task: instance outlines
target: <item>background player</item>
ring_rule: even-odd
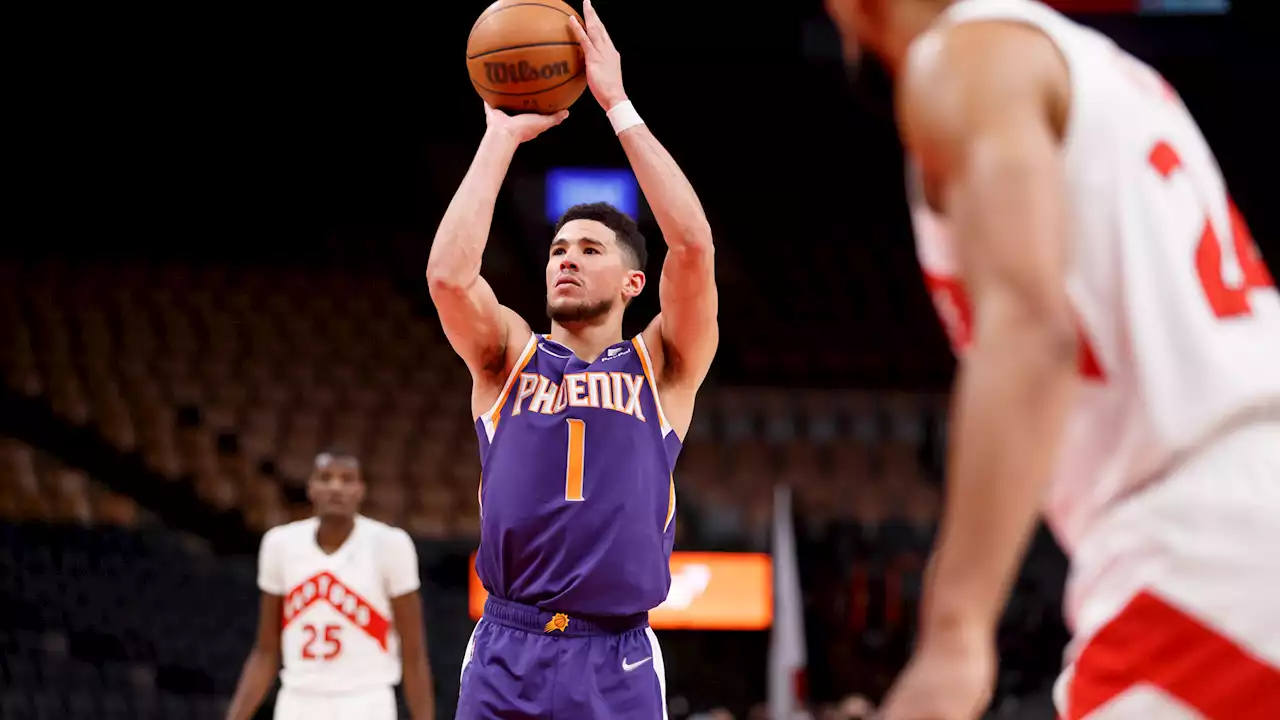
[[[417,554],[412,541],[405,532],[357,514],[366,490],[358,462],[352,455],[319,454],[307,488],[316,516],[268,530],[261,543],[258,584],[262,592],[258,636],[247,660],[227,715],[230,720],[249,720],[272,685],[283,656],[282,687],[275,705],[276,720],[311,720],[361,718],[392,720],[398,716],[393,688],[403,676],[405,693],[414,720],[434,719],[434,696],[424,637]]]
[[[922,267],[951,339],[963,356],[954,397],[947,507],[928,577],[917,651],[884,708],[888,719],[975,718],[986,704],[995,670],[994,629],[1037,511],[1046,500],[1049,519],[1073,561],[1066,613],[1075,635],[1056,697],[1064,718],[1280,717],[1280,585],[1280,383],[1280,299],[1241,217],[1231,204],[1213,156],[1185,107],[1160,76],[1101,36],[1030,0],[827,0],[851,59],[867,48],[895,75],[898,122],[916,174],[912,207]]]
[[[665,718],[663,659],[647,623],[647,612],[664,601],[670,585],[669,559],[674,537],[675,492],[671,472],[693,412],[695,395],[709,369],[719,340],[711,232],[695,192],[674,161],[636,114],[623,89],[619,56],[589,1],[578,36],[586,56],[589,87],[610,118],[668,245],[659,288],[661,312],[640,335],[627,342],[621,334],[624,309],[646,286],[644,240],[632,220],[606,204],[571,208],[556,227],[545,272],[551,334],[535,335],[527,323],[499,302],[479,271],[495,201],[516,148],[565,118],[502,114],[486,107],[488,128],[469,171],[443,219],[433,243],[427,275],[444,331],[474,376],[472,403],[482,455],[482,536],[476,568],[490,597],[465,657],[458,718]]]

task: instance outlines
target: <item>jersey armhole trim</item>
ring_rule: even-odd
[[[631,340],[638,353],[645,376],[651,390],[659,419],[662,433],[664,437],[670,433],[673,428],[668,422],[663,411],[655,375],[653,368],[653,363],[642,335],[637,335]]]
[[[669,473],[669,499],[668,508],[663,527],[664,534],[670,527],[676,511],[676,492],[673,473]]]
[[[491,440],[499,420],[501,411],[513,385],[515,380],[527,365],[532,358],[537,346],[538,334],[531,333],[530,337],[525,346],[518,360],[514,365],[496,401],[486,412],[481,414],[478,419],[482,419]]]

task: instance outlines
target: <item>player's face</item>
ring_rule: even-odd
[[[550,247],[546,276],[548,316],[554,321],[564,323],[589,321],[608,314],[615,305],[639,294],[644,284],[644,274],[633,268],[630,256],[625,247],[619,244],[613,231],[603,224],[592,220],[573,220],[564,225]]]
[[[332,460],[317,467],[308,482],[308,496],[318,516],[351,516],[357,512],[364,497],[365,488],[359,467],[353,463],[340,460]]]

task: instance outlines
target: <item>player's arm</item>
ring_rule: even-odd
[[[973,303],[972,343],[960,365],[953,401],[947,477],[947,500],[927,579],[921,621],[922,639],[965,636],[989,643],[1034,526],[1076,385],[1077,332],[1065,282],[1067,262],[1064,174],[1059,152],[1059,119],[1067,98],[1067,71],[1055,48],[1034,29],[996,23],[960,25],[935,42],[917,41],[898,105],[907,144],[919,158],[952,223],[961,267]]]
[[[476,379],[503,378],[531,331],[517,314],[499,303],[491,287],[481,276],[481,264],[499,191],[519,144],[561,121],[567,113],[555,116],[526,115],[509,117],[486,106],[488,126],[471,165],[440,223],[432,245],[426,273],[430,292],[445,333],[454,349],[466,363]]]
[[[414,720],[433,720],[435,716],[435,702],[431,669],[427,653],[423,622],[422,601],[418,590],[391,599],[393,615],[401,641],[404,692]]]
[[[257,633],[254,645],[244,665],[226,716],[228,720],[247,720],[254,716],[266,695],[274,684],[280,665],[281,623],[283,608],[284,582],[279,564],[278,535],[270,530],[264,537],[260,548],[259,567],[260,607]]]
[[[412,539],[403,530],[396,530],[383,557],[387,564],[386,574],[394,624],[401,643],[403,689],[413,720],[435,720],[435,703],[432,674],[427,653],[423,618],[418,557]]]
[[[513,135],[492,127],[485,134],[468,171],[442,219],[432,244],[426,273],[429,289],[444,331],[452,346],[477,378],[502,376],[509,367],[508,350],[510,341],[522,322],[514,312],[499,303],[491,287],[480,273],[497,197],[519,142]]]
[[[718,297],[714,269],[714,249],[711,230],[694,189],[675,161],[646,125],[641,124],[622,131],[619,138],[667,244],[667,250],[659,285],[660,313],[646,331],[646,343],[656,350],[654,361],[664,385],[697,389],[706,377],[718,346]]]
[[[248,720],[253,717],[263,700],[274,684],[280,665],[280,622],[283,598],[277,595],[273,595],[263,592],[261,596],[257,636],[255,643],[244,665],[226,717],[230,720]]]
[[[646,342],[654,356],[655,369],[664,385],[695,391],[705,377],[718,347],[718,297],[714,273],[714,249],[710,227],[696,193],[675,160],[637,116],[629,103],[622,83],[620,55],[589,0],[584,3],[584,27],[572,23],[573,30],[586,55],[588,82],[598,102],[608,113],[639,183],[661,229],[668,248],[660,282],[661,312],[644,334]]]

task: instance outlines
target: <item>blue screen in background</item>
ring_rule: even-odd
[[[1230,0],[1139,0],[1140,12],[1147,14],[1225,14],[1230,8]]]
[[[633,218],[637,218],[639,202],[638,184],[630,170],[612,169],[558,168],[548,171],[546,178],[546,217],[548,222],[555,223],[568,208],[576,204],[596,202],[607,202]]]

